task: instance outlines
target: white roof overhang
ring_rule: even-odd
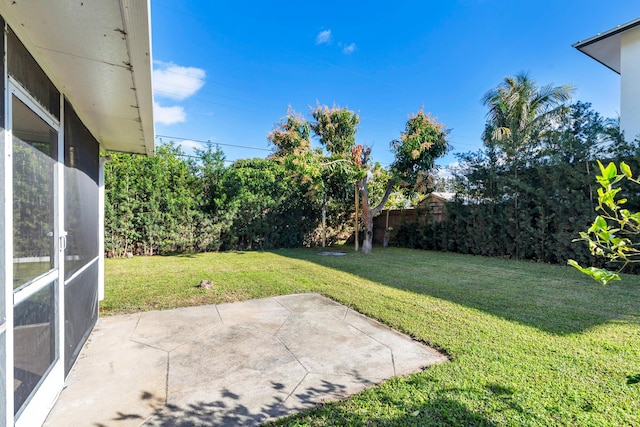
[[[54,83],[67,97],[84,123],[100,143],[102,149],[151,155],[154,151],[154,139],[150,5],[148,0],[0,0],[0,13]]]
[[[640,18],[634,20],[588,39],[574,44],[574,47],[619,74],[620,74],[621,54],[621,37],[622,33],[640,25]]]

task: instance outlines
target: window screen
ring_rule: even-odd
[[[65,253],[65,347],[64,351],[65,367],[65,376],[69,372],[98,317],[98,262],[96,258],[99,254],[98,235],[99,216],[98,199],[99,157],[99,144],[82,122],[70,103],[66,99],[64,104],[65,198],[65,229],[67,233],[67,245]]]
[[[60,93],[33,57],[22,43],[13,32],[9,29],[7,38],[8,50],[7,48],[8,71],[10,75],[20,82],[35,99],[56,118],[60,120]]]
[[[81,121],[71,105],[65,101],[64,139],[65,153],[65,227],[67,234],[67,248],[65,254],[65,278],[67,279],[88,262],[98,256],[98,184],[99,162],[99,147],[98,143]]]
[[[14,273],[13,282],[14,289],[27,284],[33,279],[55,267],[55,254],[56,244],[54,240],[55,218],[55,170],[58,133],[17,98],[13,96],[12,101],[13,114],[13,269]]]
[[[65,366],[65,376],[69,373],[84,344],[97,320],[98,316],[98,261],[96,260],[64,286],[65,294],[65,342],[64,358]]]
[[[14,315],[14,415],[20,410],[45,376],[47,372],[56,359],[55,320],[55,306],[54,299],[56,282],[54,281],[14,307]]]

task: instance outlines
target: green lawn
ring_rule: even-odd
[[[102,314],[108,314],[223,302],[302,292],[319,292],[446,352],[453,360],[407,377],[396,378],[358,394],[346,401],[327,404],[304,414],[278,421],[278,425],[300,426],[351,425],[435,426],[439,425],[640,426],[640,368],[640,277],[624,276],[623,281],[603,287],[569,267],[442,253],[390,248],[377,248],[368,256],[347,251],[344,257],[318,256],[316,251],[306,249],[106,260],[106,299],[101,305]],[[210,291],[195,288],[202,279],[212,280],[217,285]]]

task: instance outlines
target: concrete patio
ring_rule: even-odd
[[[295,413],[326,401],[341,399],[394,376],[405,375],[447,360],[442,354],[318,294],[298,294],[243,302],[114,316],[100,319],[67,379],[66,386],[46,421],[45,426],[238,426],[259,425],[267,420]]]

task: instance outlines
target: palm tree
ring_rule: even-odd
[[[487,124],[483,133],[483,140],[496,143],[503,151],[507,158],[512,164],[515,178],[514,185],[515,220],[516,232],[519,232],[518,203],[518,165],[522,155],[545,127],[556,113],[563,103],[569,100],[574,88],[569,85],[555,86],[551,84],[541,87],[525,73],[520,73],[514,77],[510,76],[505,77],[502,83],[485,94],[482,99],[483,104],[489,108],[487,115]],[[516,244],[515,258],[519,257],[518,245]]]
[[[482,99],[483,105],[490,107],[487,114],[489,135],[484,135],[495,141],[499,142],[508,157],[513,158],[521,151],[530,140],[535,130],[552,116],[563,103],[569,100],[574,88],[569,85],[555,86],[551,84],[541,87],[525,73],[521,73],[513,77],[508,75],[501,84],[487,92]]]

